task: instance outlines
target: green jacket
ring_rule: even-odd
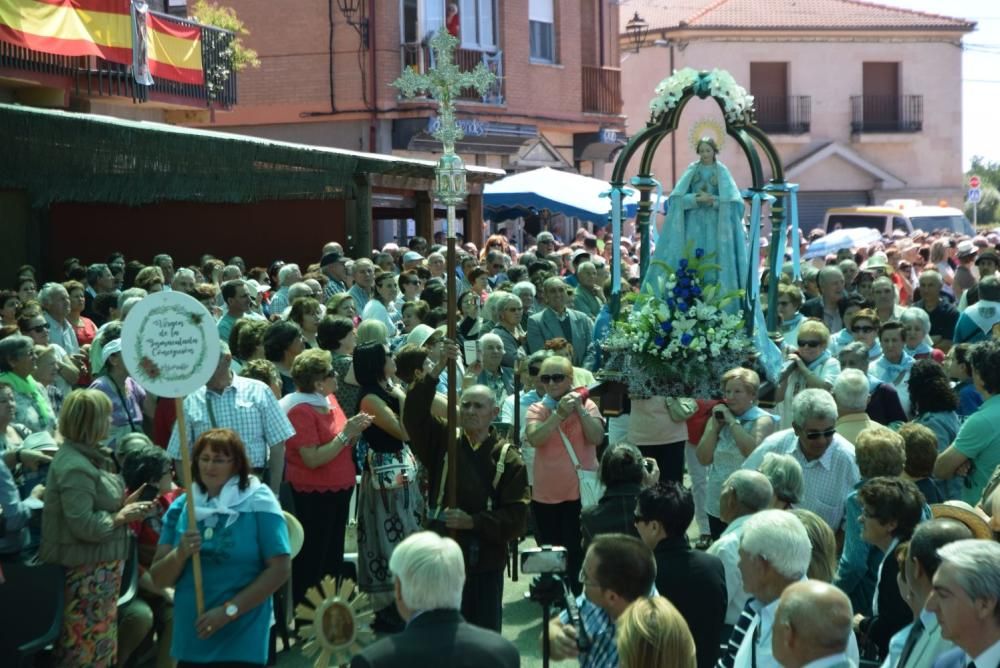
[[[42,519],[42,537],[39,554],[43,561],[70,567],[99,562],[126,559],[128,546],[128,529],[126,525],[114,526],[114,516],[123,506],[125,494],[124,481],[117,472],[109,449],[64,442],[54,457],[47,476]]]

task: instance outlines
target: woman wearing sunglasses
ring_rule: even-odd
[[[830,333],[826,325],[818,319],[809,319],[800,325],[797,337],[797,347],[789,346],[787,361],[778,384],[775,395],[777,410],[782,419],[780,423],[782,430],[792,426],[792,401],[799,392],[805,389],[831,389],[833,382],[840,371],[839,361],[828,352]]]
[[[604,421],[596,405],[573,388],[573,365],[569,359],[554,355],[542,361],[538,380],[545,389],[546,397],[528,409],[526,435],[527,443],[535,449],[532,503],[536,526],[536,537],[539,544],[562,545],[567,549],[567,573],[578,573],[583,563],[580,522],[581,494],[574,458],[583,470],[597,470],[597,447],[604,439]],[[582,590],[581,584],[571,582],[571,586],[578,595]],[[573,458],[568,452],[572,447]]]
[[[881,323],[875,310],[871,308],[865,308],[856,312],[850,323],[850,329],[854,342],[863,343],[868,351],[869,360],[874,360],[882,355],[881,346],[878,340],[878,333]]]

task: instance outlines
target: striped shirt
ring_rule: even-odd
[[[260,381],[233,375],[231,383],[220,394],[203,387],[187,397],[183,402],[189,446],[193,445],[201,434],[213,428],[228,428],[234,430],[244,442],[251,467],[262,468],[267,464],[269,447],[282,442],[296,433],[270,388]],[[167,452],[174,459],[180,459],[180,439],[176,422],[171,434]]]
[[[591,642],[589,652],[579,654],[579,665],[583,668],[608,668],[618,666],[619,660],[615,638],[615,624],[604,610],[591,602],[583,595],[579,595],[576,601],[583,626]],[[559,619],[562,624],[569,624],[569,614],[564,610],[560,615]]]

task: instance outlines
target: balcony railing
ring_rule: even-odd
[[[154,100],[189,106],[208,106],[211,102],[226,109],[237,103],[236,75],[228,47],[234,36],[231,32],[200,24],[202,32],[201,45],[205,83],[201,85],[187,84],[157,77],[151,86],[138,85],[132,76],[130,66],[111,62],[92,56],[63,56],[36,51],[0,41],[0,70],[10,70],[36,74],[41,85],[66,87],[77,95],[127,97],[138,103]],[[153,11],[168,22],[192,24],[192,21]],[[30,75],[22,78],[31,79]]]
[[[755,96],[754,103],[757,126],[764,131],[771,134],[787,134],[796,135],[808,133],[810,129],[811,115],[811,96]]]
[[[863,95],[851,97],[852,113],[851,129],[853,133],[908,133],[922,131],[923,101],[922,95]]]
[[[497,79],[492,88],[482,95],[472,88],[465,88],[460,91],[458,99],[462,101],[473,101],[488,104],[503,105],[505,101],[505,82],[503,72],[503,52],[499,50],[489,52],[472,49],[457,48],[454,52],[454,60],[461,72],[472,72],[480,62],[496,75]],[[434,53],[427,44],[417,43],[404,43],[400,45],[401,68],[411,68],[422,74],[434,65]]]
[[[619,115],[622,109],[621,72],[620,68],[586,66],[582,66],[582,106],[584,112],[614,115]]]

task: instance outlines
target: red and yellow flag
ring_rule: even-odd
[[[0,0],[0,39],[35,51],[68,56],[97,56],[109,61],[128,65],[132,64],[132,26],[129,0]],[[148,56],[151,73],[155,76],[191,84],[204,84],[204,78],[201,54],[201,30],[199,26],[172,21],[159,15],[148,14],[147,27],[149,35]]]

